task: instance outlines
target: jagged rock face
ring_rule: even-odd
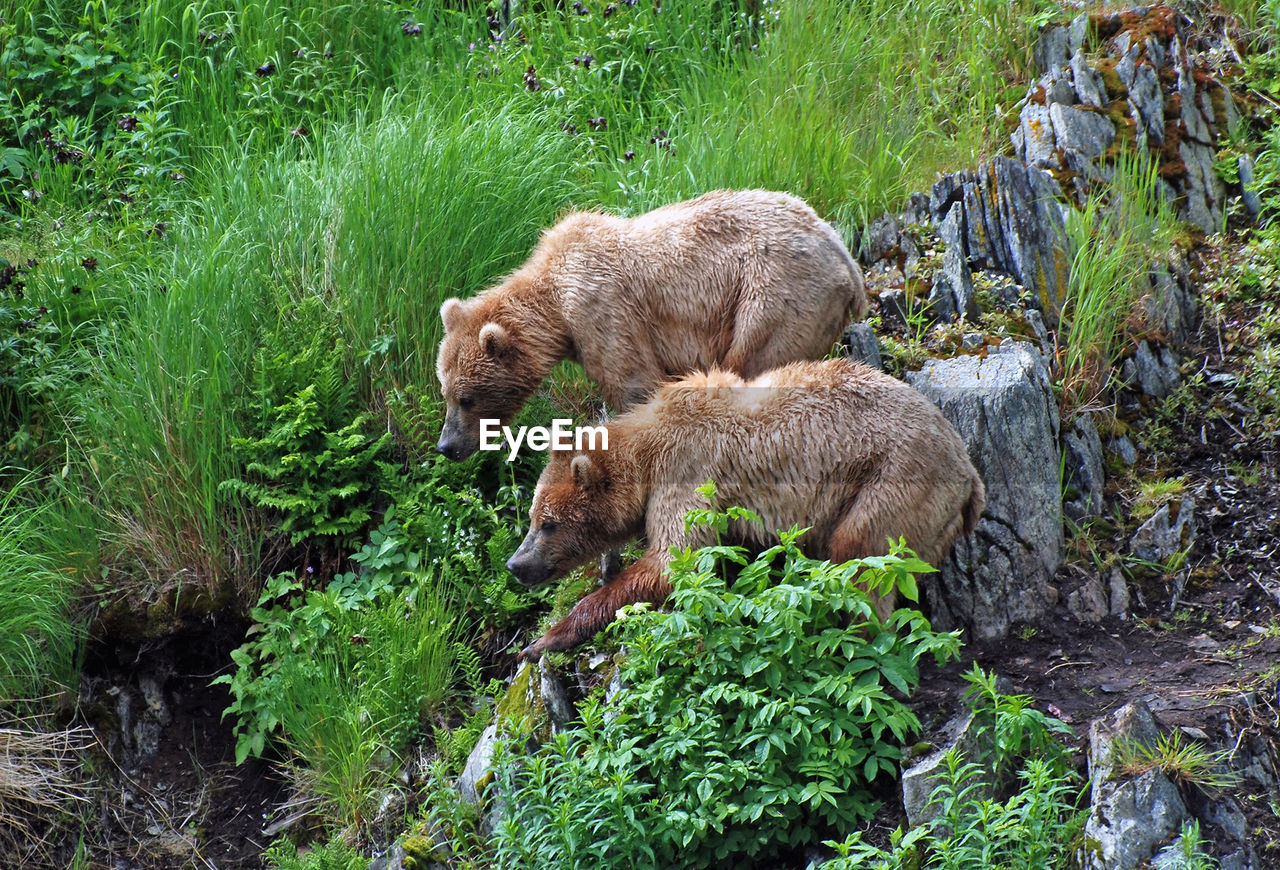
[[[1161,175],[1178,201],[1180,219],[1208,233],[1221,226],[1225,189],[1213,170],[1214,142],[1228,133],[1240,120],[1232,95],[1223,85],[1194,64],[1180,14],[1166,6],[1152,6],[1130,12],[1081,14],[1070,26],[1051,27],[1042,33],[1034,53],[1043,76],[1031,87],[1020,112],[1020,124],[1011,137],[1016,155],[1030,166],[1049,170],[1082,202],[1090,182],[1108,177],[1106,161],[1127,143],[1157,157]]]
[[[1013,625],[1038,618],[1057,597],[1050,581],[1063,559],[1063,521],[1058,476],[1058,412],[1043,359],[1029,344],[1009,343],[986,355],[928,361],[920,372],[908,373],[905,380],[936,403],[959,432],[986,487],[986,510],[973,535],[958,543],[926,593],[935,628],[965,627],[970,636],[986,640],[1005,636]]]
[[[949,252],[961,253],[970,268],[992,269],[1009,274],[1029,292],[1031,302],[1042,311],[1051,326],[1055,326],[1067,283],[1070,261],[1065,247],[1063,214],[1058,204],[1061,191],[1051,174],[1006,157],[998,157],[976,169],[946,175],[933,186],[929,202],[930,215]]]

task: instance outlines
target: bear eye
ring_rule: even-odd
[[[539,530],[545,534],[550,534],[557,530],[557,523],[550,521],[544,521]]]
[[[470,411],[474,408],[475,400],[472,396],[464,396],[459,398],[459,406],[464,411]]]

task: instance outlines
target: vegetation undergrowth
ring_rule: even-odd
[[[1148,274],[1153,260],[1164,255],[1182,232],[1172,205],[1165,197],[1157,163],[1135,152],[1124,152],[1112,166],[1112,183],[1091,196],[1083,208],[1069,212],[1065,227],[1073,255],[1061,315],[1062,327],[1058,334],[1058,362],[1063,405],[1069,409],[1085,408],[1097,402],[1109,385],[1110,373],[1120,354],[1131,346],[1142,325],[1141,301],[1149,288]]]
[[[816,866],[824,870],[932,868],[1002,870],[1076,867],[1074,851],[1083,828],[1084,812],[1080,808],[1081,784],[1060,738],[1071,730],[1062,722],[1035,710],[1027,696],[1001,694],[996,688],[996,677],[975,665],[964,676],[970,685],[965,698],[974,719],[972,746],[977,748],[971,757],[955,746],[945,756],[928,803],[932,818],[908,831],[897,830],[887,851],[867,843],[860,832],[828,845],[835,849],[838,857]]]
[[[868,590],[915,596],[915,576],[932,569],[907,553],[834,565],[803,558],[793,529],[778,545],[753,558],[741,548],[718,545],[681,553],[671,564],[671,611],[631,608],[615,629],[629,650],[621,666],[621,689],[611,698],[593,697],[579,706],[580,723],[555,735],[537,753],[525,756],[520,735],[511,736],[497,756],[495,781],[501,800],[494,859],[499,867],[698,867],[726,865],[802,847],[868,817],[878,805],[873,789],[881,777],[895,775],[902,745],[920,724],[904,700],[919,681],[917,662],[930,653],[941,661],[958,653],[958,636],[933,632],[919,612],[901,608],[885,624],[878,621]],[[712,514],[691,519],[715,523]]]

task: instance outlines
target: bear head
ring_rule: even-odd
[[[479,450],[481,420],[496,419],[499,425],[507,425],[542,381],[544,371],[522,345],[520,332],[484,317],[477,303],[448,299],[440,310],[446,332],[439,348],[437,371],[446,405],[446,417],[436,450],[455,462],[466,459]]]
[[[530,529],[520,546],[507,563],[507,567],[523,585],[531,587],[560,578],[594,558],[638,536],[644,528],[644,502],[634,476],[623,467],[621,457],[604,450],[567,450],[552,452],[536,488],[530,515]]]

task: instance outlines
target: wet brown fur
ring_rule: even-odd
[[[798,526],[811,529],[799,542],[809,556],[840,561],[887,553],[889,539],[901,536],[924,560],[936,565],[946,556],[956,538],[973,530],[984,507],[984,487],[955,429],[928,399],[900,381],[856,363],[836,360],[790,364],[748,382],[723,370],[694,375],[660,389],[651,400],[609,424],[609,449],[553,452],[534,495],[530,535],[539,535],[539,550],[560,577],[609,548],[646,534],[647,553],[611,582],[587,596],[558,624],[522,654],[533,659],[545,649],[565,649],[585,641],[607,625],[621,605],[639,601],[663,602],[671,590],[665,572],[671,547],[699,546],[710,542],[707,529],[684,532],[684,513],[707,503],[695,488],[708,479],[716,481],[718,506],[741,505],[762,516],[763,526],[730,525],[730,538],[747,544],[767,545],[777,541],[773,531]],[[879,605],[882,616],[892,609],[892,600]]]
[[[716,366],[750,377],[792,361],[823,358],[850,320],[864,317],[867,303],[862,273],[833,228],[802,201],[784,192],[716,191],[630,219],[594,212],[574,212],[545,232],[526,264],[498,285],[467,301],[448,299],[440,310],[447,331],[439,349],[438,372],[448,409],[447,431],[469,442],[477,436],[480,418],[510,420],[559,360],[574,359],[597,384],[610,408],[621,411],[647,398],[664,380]]]

